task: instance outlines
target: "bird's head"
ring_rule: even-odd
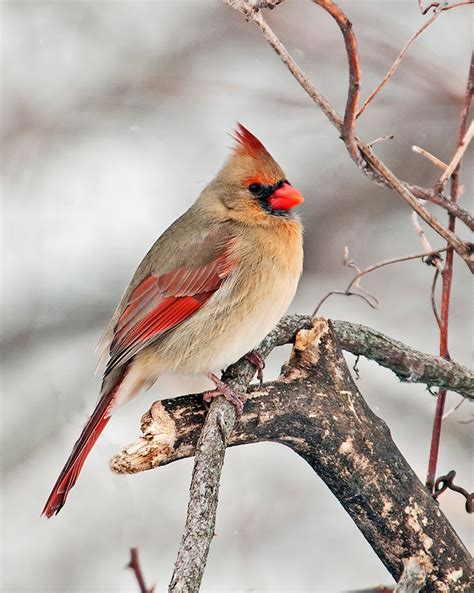
[[[208,186],[210,197],[219,202],[220,207],[224,207],[226,217],[250,224],[268,224],[277,217],[282,218],[292,218],[292,209],[304,200],[303,196],[291,185],[282,169],[267,151],[261,142],[242,125],[238,124],[234,137],[235,143],[232,154],[212,183]]]

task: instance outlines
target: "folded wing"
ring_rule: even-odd
[[[114,328],[114,333],[110,347],[110,358],[105,371],[106,375],[115,368],[124,364],[139,352],[190,317],[209,300],[235,268],[235,261],[232,255],[232,240],[228,240],[219,250],[213,259],[206,264],[196,268],[181,267],[161,275],[149,274],[132,292],[125,307]]]

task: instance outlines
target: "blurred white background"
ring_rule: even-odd
[[[3,154],[2,337],[2,592],[137,592],[133,575],[124,569],[131,545],[139,547],[147,582],[166,590],[184,523],[192,460],[131,477],[115,476],[107,467],[112,455],[138,435],[139,419],[154,399],[201,389],[202,381],[163,377],[153,389],[117,414],[94,449],[64,510],[50,522],[40,518],[41,508],[96,399],[100,378],[93,378],[95,346],[137,264],[158,235],[189,206],[226,158],[234,123],[239,120],[261,139],[306,198],[302,214],[306,229],[304,275],[291,311],[308,313],[326,291],[344,287],[351,275],[341,264],[344,244],[360,265],[423,250],[409,220],[410,211],[396,194],[371,184],[355,167],[333,128],[296,83],[261,36],[240,15],[218,1],[36,2],[1,2]],[[263,444],[229,450],[223,474],[217,526],[202,591],[340,591],[394,582],[325,485],[300,458],[280,445]],[[415,43],[396,75],[357,123],[357,132],[367,141],[392,132],[396,139],[378,145],[376,150],[402,179],[430,186],[439,172],[410,148],[416,143],[448,162],[453,152],[471,50],[472,24],[469,7],[444,13]],[[358,300],[335,297],[321,309],[324,315],[367,324],[426,352],[437,353],[438,334],[429,303],[433,270],[415,261],[377,271],[364,282],[382,301],[377,312]],[[323,10],[304,0],[290,0],[267,16],[272,26],[317,86],[341,113],[345,103],[347,68],[343,43],[337,26]],[[422,480],[425,476],[435,399],[421,386],[400,384],[391,373],[361,359],[359,387],[371,406],[391,427],[394,439]],[[412,33],[428,18],[420,16],[416,0],[344,2],[340,1],[353,23],[361,50],[364,98],[375,87]],[[472,425],[459,423],[473,415],[467,402],[443,427],[439,474],[456,468],[459,484],[472,489]],[[467,267],[455,264],[450,337],[451,357],[465,364],[471,364],[472,301]],[[465,541],[472,545],[472,531],[461,497],[447,493],[440,505]],[[464,206],[469,209],[473,186],[471,156],[464,166]],[[288,349],[274,353],[265,376],[275,377]],[[450,393],[448,407],[460,399]],[[429,232],[434,247],[443,244]],[[444,221],[444,213],[431,206]]]

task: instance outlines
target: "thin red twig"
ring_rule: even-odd
[[[126,568],[130,568],[134,573],[141,593],[154,593],[155,585],[148,589],[145,583],[145,581],[142,573],[138,555],[138,551],[137,548],[131,548],[130,553],[130,561]]]
[[[440,321],[440,356],[449,359],[448,342],[449,311],[452,281],[454,252],[452,248],[448,245],[445,265],[443,274]],[[433,425],[426,485],[430,492],[434,491],[435,480],[439,450],[441,430],[447,391],[442,387],[438,393],[437,403]],[[474,75],[474,54],[471,59],[467,86],[460,121],[460,126],[456,146],[457,150],[461,145],[466,133],[473,93]],[[451,200],[456,203],[459,198],[461,191],[460,173],[462,161],[460,161],[456,167],[451,177]],[[456,217],[449,215],[449,230],[454,232],[456,223]]]

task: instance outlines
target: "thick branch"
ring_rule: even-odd
[[[439,386],[455,392],[474,401],[474,372],[460,364],[435,356],[425,354],[412,348],[369,327],[344,321],[333,321],[334,329],[341,348],[357,356],[364,356],[393,371],[401,381],[415,383],[424,383],[430,387]]]
[[[394,578],[398,581],[404,569],[403,559],[414,558],[426,573],[426,592],[467,592],[470,571],[469,554],[446,519],[393,442],[387,426],[368,407],[354,383],[333,335],[330,322],[316,319],[313,328],[298,333],[291,358],[279,380],[251,390],[241,419],[228,439],[229,445],[269,441],[284,444],[303,457],[325,482],[357,525]],[[116,471],[127,472],[159,466],[194,454],[202,456],[202,433],[211,416],[215,424],[220,425],[212,408],[203,427],[206,414],[199,396],[194,395],[156,402],[143,419],[144,438],[115,458],[113,466]],[[208,546],[213,534],[217,493],[207,482],[215,483],[214,474],[220,475],[221,462],[210,458],[206,473],[201,476],[201,495],[192,489],[190,506],[205,507],[193,529],[200,539],[208,538]],[[179,556],[175,574],[192,574],[195,558],[190,558],[191,549]],[[188,580],[186,585],[177,587],[174,580],[170,591],[199,591],[199,581]],[[220,451],[224,446],[223,439],[217,428],[213,443]],[[166,447],[156,446],[155,437],[163,443],[165,433],[170,437]],[[211,490],[215,501],[201,498]],[[244,372],[242,360],[234,369],[239,373]],[[199,558],[203,568],[208,553]],[[190,542],[182,541],[187,548]]]
[[[214,534],[218,495],[220,478],[228,439],[233,429],[236,419],[234,407],[221,396],[213,401],[202,428],[196,448],[194,466],[185,528],[169,589],[170,593],[194,593],[199,590],[206,562],[210,544]],[[303,323],[306,327],[311,323],[294,316],[285,318],[261,343],[259,351],[263,357],[267,356],[274,347],[284,344],[291,340]],[[232,366],[226,372],[223,378],[234,390],[245,392],[256,370],[249,362],[241,362]],[[165,432],[164,437],[168,439],[167,448],[171,447],[175,432],[170,422],[164,421]],[[159,419],[165,418],[160,407],[158,413]],[[158,419],[151,414],[152,425]],[[161,430],[159,439],[164,436]]]

